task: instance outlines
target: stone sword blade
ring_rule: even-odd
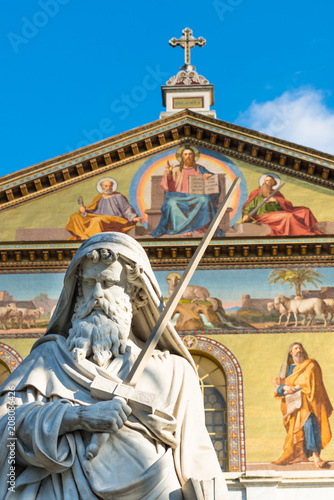
[[[231,199],[237,187],[240,183],[241,179],[237,177],[232,184],[230,188],[209,227],[196,250],[166,306],[163,310],[158,320],[133,366],[123,383],[127,385],[135,386],[158,342],[187,286],[218,226],[229,205]]]

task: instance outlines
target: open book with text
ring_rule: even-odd
[[[216,194],[220,192],[219,185],[219,179],[218,175],[213,175],[206,180],[201,176],[197,176],[191,175],[193,176],[189,176],[189,194],[206,194],[204,195]]]

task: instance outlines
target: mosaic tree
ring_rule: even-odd
[[[295,286],[295,292],[296,296],[302,296],[302,287],[306,287],[306,283],[310,283],[314,286],[316,286],[322,282],[323,274],[318,273],[311,269],[276,269],[271,272],[268,278],[270,284],[278,283],[281,285],[288,283],[291,289]]]

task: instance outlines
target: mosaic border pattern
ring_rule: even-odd
[[[23,360],[16,350],[6,344],[0,342],[0,358],[4,361],[11,371],[12,372],[13,370],[19,366],[19,365]]]
[[[181,339],[188,350],[195,349],[205,352],[216,358],[219,363],[223,366],[227,379],[228,417],[229,425],[228,423],[229,440],[228,444],[229,448],[229,468],[231,472],[246,472],[245,428],[244,421],[244,407],[243,380],[241,368],[237,360],[228,348],[215,340],[200,336],[195,337],[191,335],[180,335]]]
[[[204,334],[207,335],[231,335],[254,334],[292,334],[315,333],[332,333],[334,330],[334,324],[331,326],[324,327],[320,326],[315,326],[311,327],[303,326],[299,327],[289,326],[282,326],[266,328],[261,328],[257,329],[255,328],[233,329],[217,329],[195,330],[186,330],[178,331],[179,335],[183,336],[186,335],[192,335],[198,337]]]
[[[5,274],[3,275],[14,274],[39,274],[58,273],[66,273],[67,269],[68,268],[37,268],[29,269],[25,268],[23,269],[0,269],[0,275]]]
[[[36,338],[36,339],[41,337],[44,336],[46,329],[44,330],[39,332],[21,333],[3,333],[5,332],[0,333],[0,339],[32,339]]]
[[[197,339],[204,335],[216,336],[227,335],[246,335],[275,334],[273,335],[282,334],[291,334],[330,333],[334,333],[334,323],[326,327],[319,326],[311,327],[304,326],[298,327],[287,327],[283,326],[277,327],[254,329],[256,328],[238,329],[216,329],[194,330],[184,330],[178,331],[179,337],[192,336],[197,337]],[[15,333],[15,332],[10,333],[0,332],[0,339],[23,339],[40,338],[45,334],[46,329],[36,332],[20,332]]]

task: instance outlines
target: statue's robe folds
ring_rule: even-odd
[[[313,359],[306,359],[295,367],[292,374],[285,378],[285,384],[291,387],[301,386],[302,401],[301,408],[284,418],[283,422],[287,432],[283,455],[274,463],[283,465],[293,462],[297,462],[305,456],[304,442],[305,438],[304,433],[304,425],[312,413],[316,417],[320,431],[321,437],[321,448],[324,448],[330,441],[332,436],[329,422],[329,418],[333,410],[325,388],[323,382],[321,369],[318,363]],[[274,395],[281,400],[281,409],[284,417],[287,412],[287,406],[284,398],[277,393]]]
[[[8,423],[6,403],[13,404],[11,397],[15,393],[16,459],[16,476],[15,493],[7,492],[6,500],[18,498],[46,500],[91,499],[114,499],[131,500],[182,499],[181,487],[189,477],[203,480],[215,477],[221,493],[220,500],[226,499],[227,491],[211,441],[205,428],[201,394],[194,370],[184,358],[164,352],[157,352],[151,357],[135,389],[158,394],[157,409],[152,413],[142,407],[130,402],[132,412],[124,426],[103,445],[97,457],[90,461],[85,458],[86,447],[90,444],[92,433],[78,430],[61,436],[59,432],[64,413],[70,405],[89,405],[97,402],[91,395],[89,387],[96,374],[125,378],[140,351],[139,347],[130,341],[124,355],[116,357],[104,371],[88,360],[77,365],[69,352],[64,337],[56,335],[48,335],[38,341],[38,345],[6,381],[1,391],[1,468],[2,472],[0,486],[2,494],[8,490],[6,473],[9,473]]]
[[[73,236],[68,239],[86,239],[98,233],[110,231],[125,233],[135,226],[134,218],[139,217],[134,209],[129,203],[125,196],[118,192],[114,192],[111,196],[105,198],[102,194],[96,196],[91,204],[86,207],[86,214],[85,218],[80,212],[71,215],[69,220],[66,226],[66,230],[70,232]]]
[[[309,208],[303,206],[295,207],[279,192],[274,195],[278,202],[268,202],[261,207],[252,218],[258,223],[268,225],[271,229],[271,236],[285,236],[314,235],[324,234],[315,227],[317,220]],[[243,215],[247,215],[262,202],[265,198],[259,195],[260,187],[251,193],[242,210]]]
[[[150,235],[154,237],[159,237],[165,235],[174,235],[192,232],[199,235],[203,235],[216,213],[218,207],[219,193],[210,195],[200,194],[189,194],[189,176],[202,176],[206,174],[213,174],[204,167],[197,164],[197,169],[182,169],[178,166],[174,167],[171,176],[165,171],[161,181],[161,186],[166,192],[163,204],[161,208],[161,218],[159,224]],[[216,236],[223,236],[224,233],[219,227],[216,232]]]

